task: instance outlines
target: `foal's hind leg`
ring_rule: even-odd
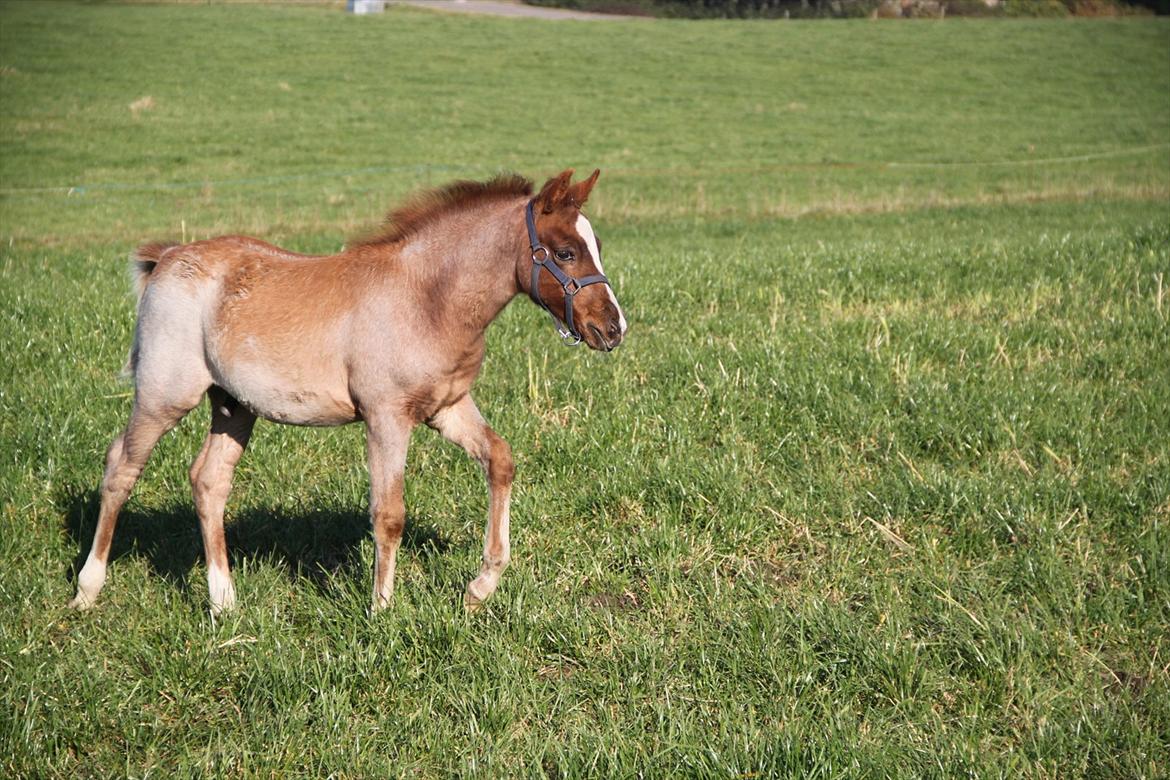
[[[489,492],[489,516],[485,534],[482,566],[479,575],[466,587],[465,604],[470,610],[477,607],[495,592],[501,575],[510,561],[509,514],[511,488],[514,475],[514,465],[510,447],[485,421],[470,396],[466,395],[459,401],[436,414],[429,423],[446,438],[462,447],[470,456],[481,464],[487,480]]]
[[[77,580],[78,590],[68,606],[79,609],[87,609],[93,606],[105,582],[108,558],[118,515],[159,439],[185,415],[191,407],[147,408],[136,399],[130,420],[124,432],[113,441],[107,453],[106,466],[101,488],[101,502],[98,521],[91,550]]]
[[[231,489],[234,470],[247,444],[256,419],[255,415],[241,406],[218,386],[207,391],[211,409],[211,428],[203,445],[190,470],[190,477],[204,544],[211,609],[213,616],[234,607],[236,596],[230,572],[224,537],[223,520],[225,505]]]

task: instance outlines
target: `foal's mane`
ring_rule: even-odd
[[[421,192],[412,196],[402,205],[391,210],[387,215],[381,228],[351,243],[355,246],[367,246],[398,243],[415,234],[446,215],[487,202],[499,199],[532,195],[533,185],[530,180],[516,174],[502,174],[485,182],[461,180],[436,189]]]

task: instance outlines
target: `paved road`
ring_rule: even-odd
[[[549,19],[569,19],[607,21],[628,19],[632,17],[625,16],[594,13],[555,8],[528,5],[507,0],[390,0],[394,3],[449,12]]]

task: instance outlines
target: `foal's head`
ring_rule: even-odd
[[[572,184],[570,169],[549,180],[532,202],[531,210],[535,231],[533,257],[522,259],[517,273],[524,290],[566,326],[569,337],[577,337],[595,350],[609,351],[620,345],[626,330],[626,321],[611,286],[603,275],[600,247],[589,220],[580,212],[600,173],[596,169],[588,179]]]

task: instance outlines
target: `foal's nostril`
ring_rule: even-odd
[[[615,343],[622,337],[620,325],[617,321],[611,321],[607,328],[606,333],[608,339],[611,343]]]

